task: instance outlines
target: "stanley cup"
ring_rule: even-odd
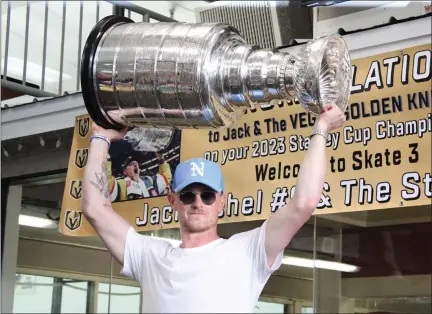
[[[126,17],[110,16],[101,20],[90,33],[83,52],[81,68],[81,79],[83,98],[89,114],[96,123],[106,128],[120,129],[126,126],[138,128],[143,141],[148,141],[148,151],[158,151],[169,145],[175,129],[192,128],[200,129],[229,127],[236,123],[247,110],[261,104],[267,104],[273,100],[293,100],[297,98],[303,107],[315,115],[320,114],[326,104],[334,103],[344,111],[348,104],[350,93],[351,67],[349,53],[344,40],[337,34],[311,41],[303,45],[301,53],[297,56],[271,49],[263,49],[246,43],[237,30],[230,25],[215,23],[135,23]]]

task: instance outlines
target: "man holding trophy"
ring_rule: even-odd
[[[347,50],[342,39],[336,36],[316,40],[307,44],[300,59],[285,53],[259,49],[245,43],[238,33],[230,26],[219,24],[133,23],[124,17],[110,17],[100,21],[91,34],[84,50],[82,80],[85,103],[94,121],[88,159],[84,173],[82,211],[114,257],[122,266],[123,274],[138,281],[143,292],[142,312],[252,312],[264,286],[272,273],[281,265],[284,250],[296,233],[313,213],[321,197],[327,168],[326,143],[329,132],[342,126],[345,121],[344,111],[348,103],[350,80],[350,62]],[[297,179],[295,194],[289,203],[275,212],[258,228],[223,239],[217,235],[218,215],[225,205],[226,193],[221,169],[218,164],[201,158],[182,161],[173,174],[168,200],[173,209],[179,213],[181,244],[176,248],[168,242],[141,235],[112,209],[108,187],[106,163],[110,142],[122,139],[131,125],[154,130],[146,140],[152,143],[159,139],[155,127],[165,131],[171,128],[219,128],[235,124],[247,108],[276,99],[292,100],[295,96],[307,110],[316,115],[317,119],[310,134],[311,140]],[[111,73],[111,78],[103,81],[97,80],[100,72]]]

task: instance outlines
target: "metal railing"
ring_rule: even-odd
[[[48,37],[49,1],[44,1],[45,5],[44,13],[42,50],[41,71],[40,83],[29,81],[28,70],[30,20],[31,12],[31,5],[28,0],[26,3],[25,22],[24,44],[22,74],[21,77],[8,76],[8,68],[11,55],[10,47],[11,21],[11,17],[12,1],[8,1],[7,5],[5,39],[3,39],[4,55],[2,66],[1,86],[16,92],[37,97],[50,97],[59,96],[69,92],[80,91],[80,66],[83,42],[83,29],[84,1],[80,1],[79,8],[79,19],[76,26],[78,30],[78,39],[76,44],[78,47],[76,75],[75,90],[65,90],[63,83],[65,56],[65,44],[67,9],[67,1],[63,1],[62,5],[61,22],[61,32],[60,47],[47,47]],[[137,23],[139,18],[144,22],[175,22],[176,20],[128,2],[108,1],[96,1],[95,25],[102,18],[110,14],[126,16],[130,17],[136,15],[134,19]],[[57,91],[48,90],[46,81],[47,61],[47,49],[53,50],[58,49],[60,55],[59,68],[59,74]],[[100,9],[101,3],[107,3],[112,5],[112,11],[108,14],[102,15]]]

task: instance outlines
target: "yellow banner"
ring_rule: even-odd
[[[431,106],[431,45],[425,45],[364,58],[353,61],[353,78],[350,105],[346,111],[347,123],[330,134],[327,144],[328,171],[321,199],[315,214],[322,214],[424,205],[431,203],[431,134],[432,127]],[[114,209],[139,231],[178,227],[178,218],[166,199],[166,188],[178,162],[195,157],[204,157],[218,162],[222,167],[228,199],[224,212],[220,215],[220,223],[265,219],[292,197],[299,169],[308,146],[310,133],[314,118],[297,103],[278,103],[264,106],[249,112],[232,128],[213,130],[180,130],[171,144],[161,155],[142,151],[145,143],[140,143],[135,134],[119,142],[112,143],[109,154],[110,189]],[[94,230],[84,218],[80,210],[82,178],[88,154],[89,132],[91,121],[88,116],[81,116],[76,119],[59,229],[62,233],[75,236],[95,235]],[[139,167],[140,180],[136,181],[129,179]]]

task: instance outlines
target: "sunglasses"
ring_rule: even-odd
[[[215,202],[216,198],[216,192],[212,191],[195,192],[191,191],[183,191],[185,192],[180,192],[179,195],[181,202],[186,205],[189,205],[194,203],[197,195],[200,195],[200,197],[203,203],[207,205],[211,205]]]

